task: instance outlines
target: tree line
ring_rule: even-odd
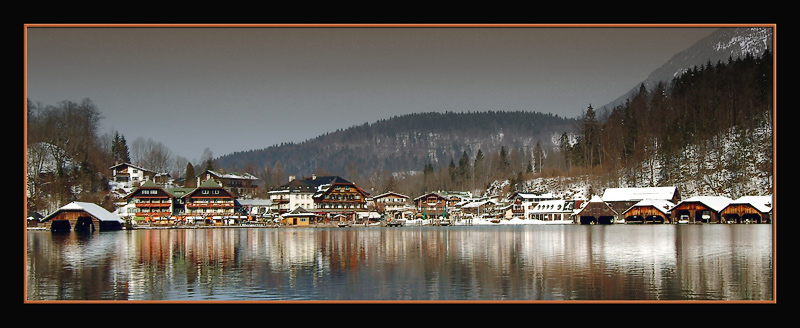
[[[29,212],[51,212],[72,201],[82,201],[96,203],[111,211],[115,200],[109,189],[110,166],[120,163],[132,163],[162,173],[167,173],[176,178],[183,177],[186,166],[192,164],[186,159],[175,155],[162,143],[148,139],[138,138],[130,142],[117,131],[100,134],[100,124],[104,116],[91,99],[86,98],[79,102],[65,100],[54,104],[44,104],[27,99],[26,110],[26,165],[27,205]],[[208,149],[201,158],[205,162],[210,163],[213,155]]]
[[[760,56],[749,55],[739,58],[690,68],[669,83],[658,83],[653,90],[648,90],[642,84],[637,92],[622,105],[597,111],[590,105],[580,117],[576,136],[563,134],[559,146],[565,169],[593,176],[608,185],[643,186],[675,185],[688,180],[699,181],[703,190],[720,194],[741,194],[746,190],[736,191],[750,175],[771,176],[772,164],[773,59],[771,52],[767,51]],[[712,172],[727,172],[716,179],[707,179]]]

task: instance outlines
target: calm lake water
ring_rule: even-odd
[[[376,227],[326,228],[244,228],[133,230],[86,234],[27,231],[27,300],[203,300],[218,301],[239,300],[254,301],[319,300],[466,301],[656,300],[773,300],[773,225],[722,225],[552,225],[416,227],[386,228]]]

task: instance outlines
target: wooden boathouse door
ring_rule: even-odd
[[[76,232],[93,232],[95,231],[95,227],[93,223],[92,218],[87,216],[83,216],[79,217],[74,228]]]

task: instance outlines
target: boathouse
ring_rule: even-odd
[[[671,214],[671,210],[675,205],[671,202],[666,200],[646,199],[635,204],[621,214],[626,224],[627,223],[668,223],[672,222],[670,214]]]
[[[681,199],[680,194],[677,187],[672,186],[668,187],[654,187],[632,188],[607,188],[602,196],[602,200],[610,206],[618,213],[623,213],[639,202],[647,199],[652,200],[667,201],[673,204],[677,204]],[[616,219],[624,219],[622,216]]]
[[[720,211],[721,222],[726,223],[771,223],[772,205],[772,196],[744,196],[733,201]]]
[[[616,211],[600,197],[595,194],[590,201],[576,214],[580,224],[612,224],[618,215]]]
[[[93,203],[79,202],[73,202],[62,207],[58,210],[45,218],[41,221],[48,223],[52,232],[67,232],[72,231],[81,232],[108,231],[121,230],[125,221],[116,215]]]
[[[721,219],[720,212],[733,201],[730,198],[722,196],[696,196],[682,201],[671,210],[672,217],[680,223],[720,223]]]

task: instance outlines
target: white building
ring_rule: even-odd
[[[572,221],[572,215],[575,209],[575,201],[567,200],[544,200],[546,201],[541,201],[531,208],[526,217],[529,219],[545,221]]]
[[[411,197],[393,192],[388,192],[383,194],[373,197],[374,204],[380,208],[385,212],[406,210],[409,206],[408,202]]]

